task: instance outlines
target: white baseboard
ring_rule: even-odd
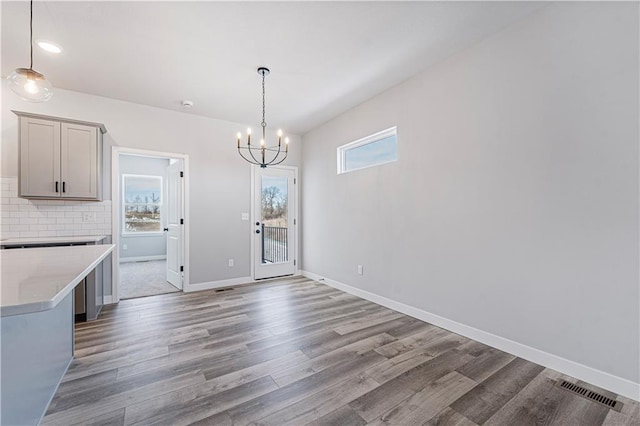
[[[501,350],[527,360],[563,373],[637,401],[640,399],[640,384],[575,362],[537,349],[452,320],[425,311],[385,297],[303,270],[302,275],[343,291],[413,317]]]
[[[153,255],[155,256],[151,256],[129,257],[120,257],[120,263],[138,262],[143,261],[159,260],[163,260],[166,259],[166,255]]]
[[[253,277],[241,277],[237,278],[215,281],[205,282],[185,285],[183,291],[185,292],[189,292],[221,288],[237,285],[246,284],[254,282]]]
[[[108,296],[104,296],[103,303],[104,305],[111,304],[115,303],[112,295],[106,295]]]

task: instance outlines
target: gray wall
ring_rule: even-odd
[[[639,379],[638,156],[639,31],[637,3],[553,3],[516,24],[349,111],[303,136],[303,269],[637,383]],[[341,175],[336,175],[336,147],[393,125],[398,125],[399,162]],[[364,265],[364,276],[357,276],[357,264]]]
[[[17,117],[9,110],[13,109],[55,116],[104,123],[108,130],[105,139],[108,146],[121,146],[156,151],[189,154],[190,214],[185,220],[190,221],[189,247],[190,251],[190,284],[251,276],[251,243],[252,231],[249,221],[241,221],[241,212],[250,212],[251,166],[238,156],[235,134],[248,126],[259,127],[259,114],[253,123],[236,123],[140,105],[56,88],[54,96],[50,101],[40,104],[23,102],[8,89],[6,80],[2,80],[2,131],[1,176],[17,176],[18,161],[17,146]],[[289,155],[284,165],[300,166],[300,136],[290,135]],[[110,179],[110,151],[108,151],[106,177]],[[231,258],[235,259],[235,267],[229,268],[226,261]]]
[[[121,236],[120,245],[120,257],[121,261],[131,258],[136,258],[152,256],[166,256],[166,234],[162,233],[158,235],[145,235],[139,236],[128,234],[122,234],[122,229],[112,231],[119,232]],[[121,155],[119,163],[120,178],[119,181],[121,195],[123,191],[122,185],[123,181],[122,176],[128,174],[159,176],[163,177],[163,199],[166,199],[166,170],[169,164],[169,159],[146,157],[131,155]],[[166,226],[165,217],[165,205],[161,210],[161,216],[163,219],[163,227]],[[125,250],[124,245],[128,248]]]

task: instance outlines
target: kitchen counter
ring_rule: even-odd
[[[0,240],[0,246],[11,246],[34,245],[69,244],[82,243],[98,243],[107,237],[103,235],[96,236],[77,236],[55,237],[43,237],[21,238],[13,238],[2,240]]]
[[[37,312],[52,309],[72,291],[74,287],[113,251],[115,245],[90,245],[88,246],[71,246],[4,250],[0,251],[0,264],[2,265],[0,295],[0,313],[2,317]]]
[[[0,377],[0,407],[0,424],[15,425],[39,425],[59,384],[73,359],[74,347],[74,317],[73,294],[74,287],[88,275],[95,274],[95,270],[114,249],[115,245],[81,245],[35,248],[23,248],[0,251],[1,276],[0,293],[0,324],[2,344],[1,351],[2,373]]]

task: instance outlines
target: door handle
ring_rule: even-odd
[[[169,228],[163,228],[164,233],[165,232],[168,232],[169,230]]]
[[[260,222],[256,222],[256,226],[259,226],[260,224]]]
[[[260,230],[259,229],[255,231],[256,234],[260,234]]]
[[[55,183],[55,192],[58,193],[59,191],[59,183],[57,180]]]
[[[66,187],[66,182],[63,181],[62,184],[62,192],[64,193],[66,192],[65,185]]]

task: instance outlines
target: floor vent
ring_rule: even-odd
[[[592,401],[596,402],[616,411],[620,411],[623,404],[619,401],[612,399],[598,393],[589,390],[585,388],[570,382],[564,380],[558,382],[559,386],[564,389],[581,396]]]
[[[226,288],[216,289],[215,292],[224,292],[234,290],[234,288],[228,287],[230,288]]]

